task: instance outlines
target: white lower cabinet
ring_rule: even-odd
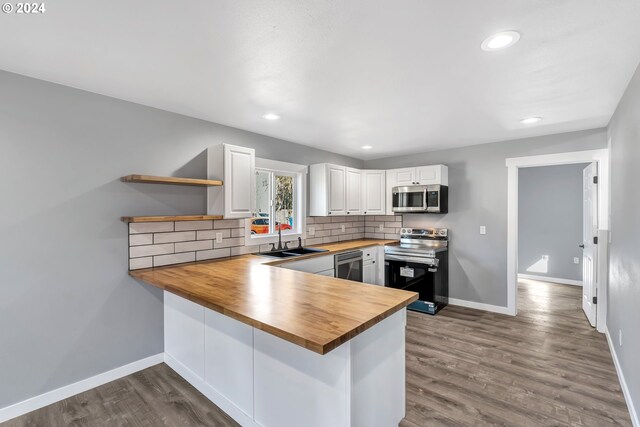
[[[363,282],[369,284],[376,284],[376,266],[374,261],[366,261],[368,262],[363,262]]]
[[[165,291],[164,296],[165,362],[180,375],[241,425],[253,427],[386,427],[399,424],[405,414],[405,341],[406,309],[395,313],[323,356]]]
[[[164,324],[165,352],[173,358],[179,361],[194,374],[203,381],[205,374],[205,363],[204,359],[205,351],[204,316],[205,308],[202,306],[168,292],[164,292]]]
[[[231,402],[247,415],[253,417],[253,331],[252,327],[209,309],[205,309],[205,381],[219,393]]]

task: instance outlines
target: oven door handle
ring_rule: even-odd
[[[407,262],[432,266],[437,267],[439,263],[439,260],[434,258],[415,257],[407,256],[399,256],[387,254],[386,253],[385,258],[386,261],[396,261]]]

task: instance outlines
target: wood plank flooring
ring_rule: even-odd
[[[631,425],[628,413],[605,337],[590,327],[581,309],[581,287],[524,280],[519,284],[519,314],[514,317],[450,306],[433,318],[412,312],[408,316],[407,343],[407,413],[401,427],[491,425],[524,426],[552,425],[591,426]]]
[[[526,280],[519,284],[519,314],[513,317],[450,306],[434,317],[411,312],[408,316],[407,343],[407,414],[400,427],[501,425],[510,426],[627,426],[631,424],[605,338],[590,327],[580,308],[581,288]],[[2,427],[35,426],[121,426],[238,426],[235,422],[168,367],[161,364],[9,421]]]

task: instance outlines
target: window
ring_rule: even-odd
[[[300,235],[302,230],[301,219],[301,204],[299,200],[300,195],[301,173],[260,168],[256,168],[255,178],[256,182],[256,199],[255,208],[250,225],[251,238],[255,239],[277,235],[279,230],[282,235]]]

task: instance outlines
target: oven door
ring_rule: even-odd
[[[427,208],[427,186],[407,186],[405,187],[394,187],[392,190],[392,212],[424,212]]]
[[[436,313],[439,307],[437,300],[435,283],[438,270],[438,260],[429,258],[408,257],[404,257],[388,254],[385,257],[385,286],[415,292],[419,295],[418,300],[412,303],[407,307],[409,310],[427,313],[432,315]]]

